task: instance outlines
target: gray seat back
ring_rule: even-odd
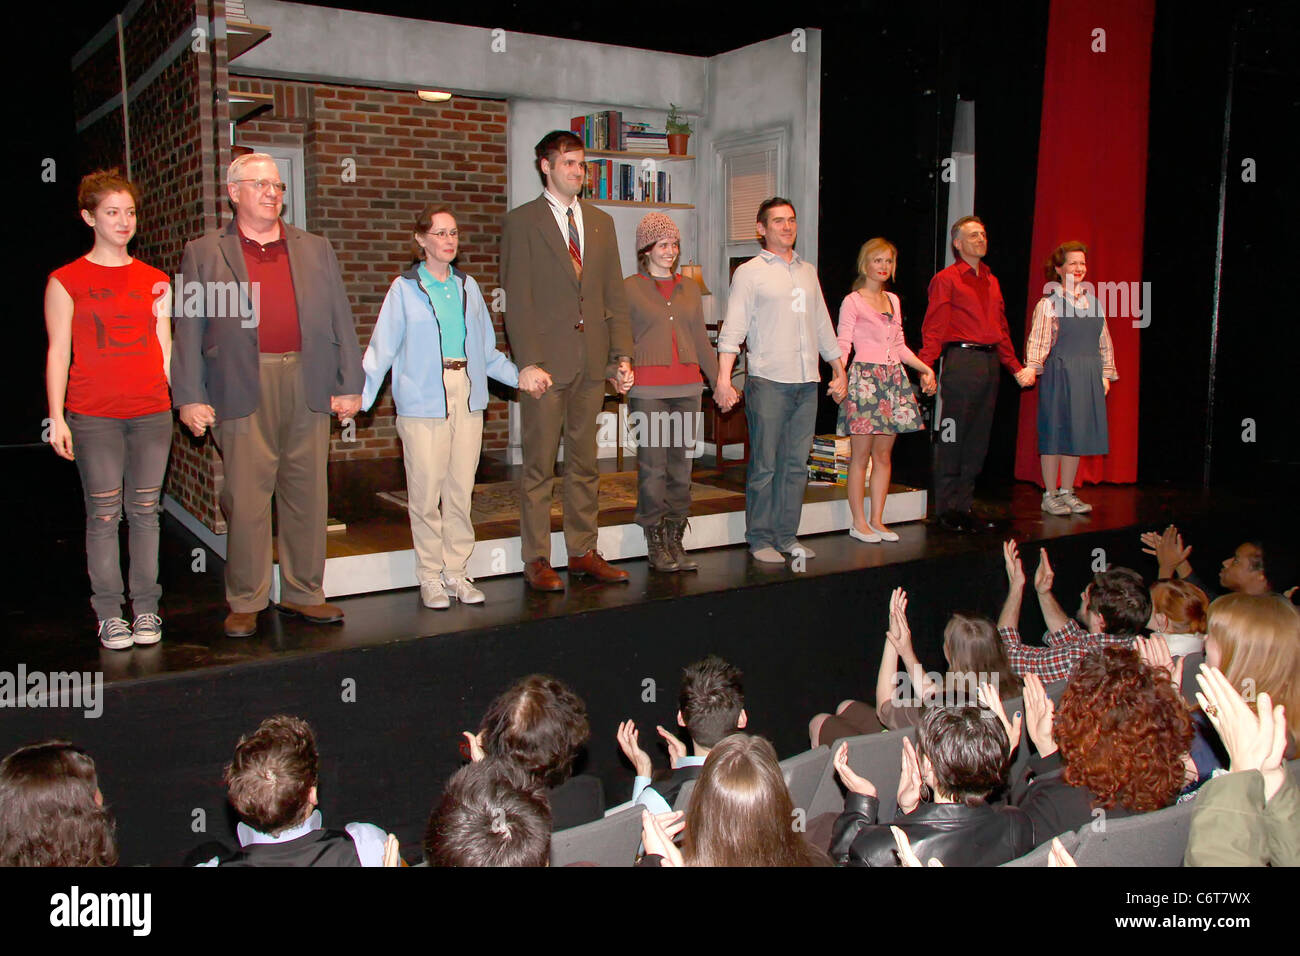
[[[603,867],[634,867],[641,836],[643,807],[637,805],[583,825],[553,832],[551,843],[551,866],[559,867],[582,862],[591,862]]]
[[[814,749],[798,754],[779,762],[794,808],[803,810],[806,816],[831,758],[830,749],[825,744]]]
[[[858,774],[871,781],[877,789],[879,797],[879,822],[892,822],[896,810],[897,789],[901,771],[901,757],[904,737],[915,739],[915,727],[909,729],[843,738],[836,742],[836,751],[841,743],[848,746],[848,765]],[[834,769],[832,752],[810,805],[808,816],[812,820],[826,812],[840,813],[844,810],[843,788]]]
[[[1025,855],[1000,865],[1004,867],[1045,867],[1049,865],[1049,858],[1051,847],[1051,840],[1049,840]],[[1060,835],[1059,838],[1066,851],[1073,856],[1079,844],[1077,833],[1067,832]]]
[[[1078,830],[1079,846],[1074,855],[1078,866],[1147,867],[1175,867],[1181,865],[1185,855],[1191,820],[1196,804],[1195,799],[1156,811],[1123,818],[1113,819],[1101,816]]]

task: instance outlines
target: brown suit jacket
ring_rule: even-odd
[[[171,362],[173,407],[196,403],[210,404],[220,422],[252,415],[260,403],[259,342],[256,318],[249,295],[249,279],[234,219],[226,227],[189,242],[185,247],[176,295],[182,303],[176,314]],[[301,331],[301,356],[307,405],[314,411],[329,414],[331,396],[361,394],[365,381],[353,315],[334,252],[328,240],[283,223]],[[186,293],[195,281],[197,295]],[[214,306],[220,314],[208,314]]]
[[[566,245],[545,196],[539,197],[514,209],[506,217],[502,242],[501,273],[506,295],[506,330],[514,360],[520,369],[533,364],[545,369],[557,382],[570,382],[577,376],[585,343],[585,378],[597,380],[609,377],[620,356],[633,356],[632,336],[613,221],[609,215],[585,201],[581,205],[584,229],[583,277],[579,283]],[[581,318],[584,329],[574,328]]]

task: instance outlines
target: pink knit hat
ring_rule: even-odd
[[[666,214],[659,212],[650,212],[643,217],[636,230],[636,250],[640,251],[664,239],[672,239],[680,241],[680,232],[674,221]]]

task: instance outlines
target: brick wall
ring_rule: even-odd
[[[230,85],[239,90],[274,95],[275,107],[238,125],[236,139],[239,146],[301,146],[304,152],[307,229],[328,238],[336,250],[355,316],[361,348],[367,345],[382,301],[395,276],[411,263],[411,226],[416,215],[429,203],[447,204],[455,213],[461,238],[458,266],[477,279],[490,305],[498,279],[500,229],[506,209],[506,103],[460,96],[442,104],[422,103],[413,92],[270,80],[232,75]],[[358,417],[354,441],[343,441],[336,422],[331,443],[330,461],[399,457],[390,385],[385,385],[370,413]],[[485,413],[484,453],[507,448],[507,403],[493,397]],[[500,347],[506,343],[500,314],[493,315]]]

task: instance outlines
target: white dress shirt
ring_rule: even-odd
[[[549,205],[562,235],[562,241],[567,250],[569,242],[568,211],[572,209],[578,237],[579,251],[585,262],[585,233],[580,200],[576,196],[570,205],[566,206],[548,190],[544,189],[543,194]]]

